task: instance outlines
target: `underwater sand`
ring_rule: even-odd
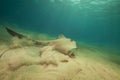
[[[8,43],[4,39],[3,41],[1,37],[0,52],[0,80],[120,80],[120,65],[112,62],[105,58],[101,52],[99,50],[95,49],[93,50],[87,47],[83,47],[82,45],[73,52],[77,55],[76,56],[75,58],[71,58],[66,55],[59,53],[61,52],[55,51],[50,52],[50,54],[46,54],[41,57],[40,58],[40,54],[41,46],[38,46],[32,45],[32,43],[25,41],[22,42],[21,40],[15,39],[16,41],[16,45],[14,46],[12,42],[13,39],[7,41],[11,41]]]

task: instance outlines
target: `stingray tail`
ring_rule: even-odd
[[[21,34],[14,31],[9,28],[6,27],[7,32],[11,35],[15,37],[17,37],[21,39],[23,38],[27,38],[27,37]]]
[[[11,35],[15,37],[18,37],[20,39],[25,39],[33,41],[35,44],[40,45],[44,45],[48,44],[48,41],[44,41],[34,40],[28,37],[23,35],[23,34],[18,33],[9,28],[6,27],[7,32]]]
[[[29,40],[31,40],[35,42],[36,41],[28,37],[23,35],[23,34],[18,33],[9,28],[6,27],[7,32],[11,35],[15,37],[18,37],[20,39],[24,39],[22,38]]]

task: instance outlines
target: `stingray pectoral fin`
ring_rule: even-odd
[[[11,35],[15,37],[17,37],[21,39],[22,38],[27,38],[27,37],[23,35],[12,30],[6,27],[7,32]]]

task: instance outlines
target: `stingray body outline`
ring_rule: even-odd
[[[26,36],[17,32],[16,32],[13,30],[7,27],[6,28],[7,32],[11,35],[15,37],[18,37],[19,39],[23,39],[23,38],[28,40],[32,40],[36,45],[51,46],[54,46],[54,49],[62,53],[71,57],[76,56],[70,51],[75,48],[76,48],[76,42],[68,38],[67,38],[63,35],[59,35],[57,39],[53,40],[47,41],[33,40],[33,39]]]

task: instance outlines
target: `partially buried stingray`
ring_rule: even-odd
[[[53,46],[53,49],[60,52],[61,53],[62,53],[69,56],[70,57],[74,57],[75,55],[70,51],[75,48],[76,48],[76,42],[71,39],[67,38],[63,35],[59,35],[57,39],[48,41],[32,40],[34,39],[28,38],[28,37],[14,31],[6,27],[7,32],[11,35],[19,38],[20,39],[24,38],[24,39],[33,41],[36,45],[50,46]]]

